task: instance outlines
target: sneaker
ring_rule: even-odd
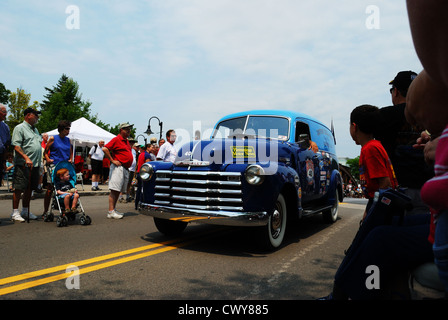
[[[107,218],[112,219],[121,219],[123,218],[123,214],[118,213],[116,210],[111,211],[113,212],[109,212],[108,211]]]
[[[28,211],[24,210],[26,211],[22,211],[21,214],[22,218],[24,218],[28,219]],[[29,215],[29,219],[32,220],[37,220],[38,218],[38,217],[30,212]]]
[[[20,214],[21,213],[16,212],[11,215],[11,220],[20,222],[24,222],[26,220],[22,218]]]

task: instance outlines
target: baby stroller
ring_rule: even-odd
[[[56,191],[55,186],[56,183],[59,182],[59,178],[57,175],[57,171],[61,169],[65,168],[69,170],[70,179],[69,181],[74,189],[76,185],[76,173],[75,168],[71,162],[65,161],[60,161],[57,165],[53,167],[50,174],[52,183],[54,188],[50,210],[51,210],[49,214],[45,214],[44,221],[54,221],[54,215],[52,212],[53,209],[58,210],[60,215],[57,219],[57,226],[59,227],[68,226],[68,221],[72,221],[76,220],[76,213],[65,213],[64,199],[60,198]],[[85,213],[80,200],[78,200],[77,205],[77,209],[81,210],[79,220],[80,225],[91,225],[91,218],[87,215]],[[72,200],[70,200],[70,207],[72,204]]]

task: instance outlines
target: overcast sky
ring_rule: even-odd
[[[317,118],[329,126],[333,118],[339,157],[356,157],[360,151],[349,136],[349,115],[352,109],[361,104],[372,104],[380,107],[390,105],[389,81],[401,70],[421,71],[422,67],[416,55],[411,37],[405,1],[349,0],[157,0],[123,1],[1,0],[0,5],[0,80],[11,92],[20,87],[30,94],[32,101],[42,102],[46,87],[54,87],[63,73],[78,82],[84,100],[92,102],[91,110],[102,120],[113,125],[127,121],[136,125],[138,135],[145,131],[150,117],[155,115],[162,120],[164,131],[172,128],[192,134],[193,127],[206,131],[221,117],[229,113],[253,109],[282,109],[299,111]],[[158,122],[152,119],[151,127],[157,130]]]

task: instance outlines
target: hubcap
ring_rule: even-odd
[[[271,223],[271,230],[272,236],[273,238],[277,238],[280,233],[281,229],[282,219],[282,213],[277,210],[275,210],[272,216]]]

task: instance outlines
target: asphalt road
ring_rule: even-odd
[[[91,225],[85,227],[73,222],[66,227],[58,228],[55,222],[31,221],[27,223],[14,223],[9,220],[11,212],[11,200],[0,200],[0,300],[40,299],[61,300],[153,300],[233,300],[237,301],[258,300],[312,300],[330,293],[334,274],[343,257],[343,252],[349,245],[356,231],[365,206],[365,200],[348,199],[340,206],[339,219],[332,225],[323,223],[320,215],[301,220],[297,225],[290,227],[284,246],[275,252],[266,252],[259,246],[253,229],[237,228],[190,224],[180,238],[167,238],[158,232],[151,218],[134,210],[133,204],[119,204],[118,211],[126,213],[123,220],[111,220],[106,218],[107,206],[107,196],[86,196],[81,198],[82,205],[93,221]],[[42,198],[31,201],[31,211],[35,214],[40,214],[44,208]],[[79,270],[79,275],[74,274],[71,270]]]

